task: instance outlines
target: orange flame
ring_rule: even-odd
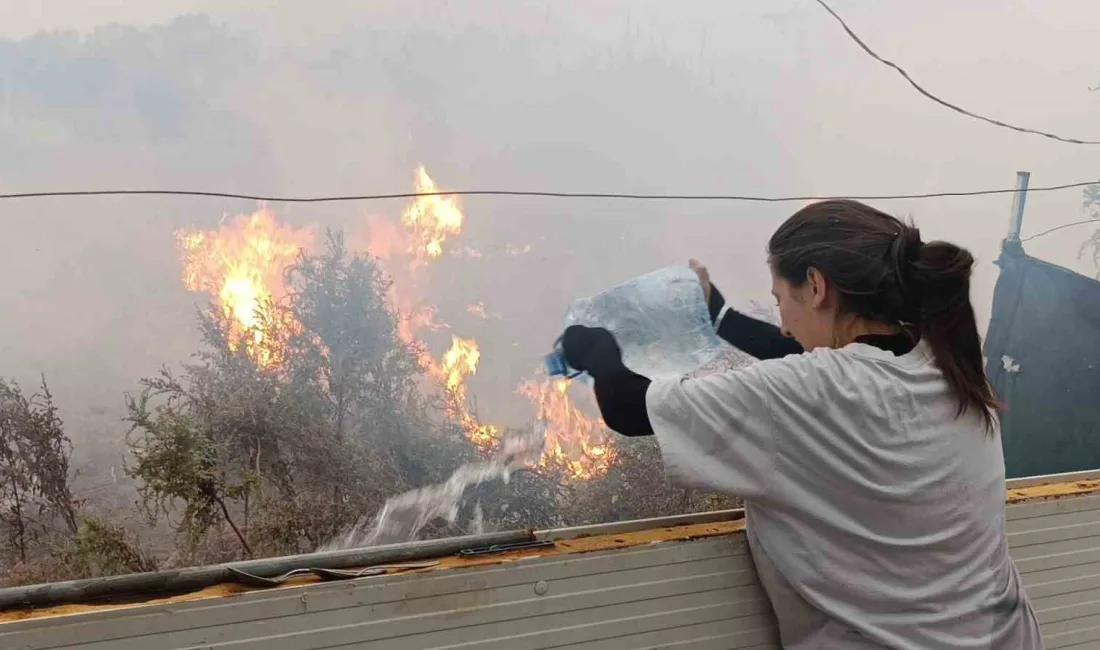
[[[207,293],[217,298],[231,328],[227,335],[232,350],[243,340],[250,357],[265,368],[280,362],[282,353],[275,341],[265,341],[259,328],[265,304],[284,296],[283,271],[312,240],[312,232],[307,229],[300,230],[278,223],[274,214],[264,206],[250,215],[239,215],[230,223],[211,231],[181,230],[176,232],[176,242],[184,263],[183,279],[185,286],[191,291]]]
[[[465,389],[464,381],[466,377],[476,374],[478,364],[480,360],[480,352],[475,340],[462,339],[453,335],[451,347],[442,357],[439,369],[447,391],[465,396]]]
[[[441,257],[443,250],[443,245],[448,236],[460,234],[463,223],[464,216],[457,202],[457,197],[436,194],[439,189],[424,167],[420,166],[416,171],[415,186],[416,193],[429,195],[417,197],[403,212],[401,220],[408,230],[411,236],[410,252],[417,263],[422,263],[428,259]]]
[[[460,235],[465,218],[456,197],[443,195],[424,167],[420,165],[415,172],[414,185],[417,193],[430,195],[417,197],[402,211],[401,220],[404,230],[377,218],[369,218],[370,240],[367,246],[368,252],[380,260],[391,277],[403,279],[391,284],[389,299],[391,305],[399,315],[398,334],[403,341],[417,348],[419,365],[434,379],[439,382],[445,398],[447,414],[462,427],[468,439],[483,448],[495,447],[500,431],[496,426],[481,423],[471,406],[466,380],[476,374],[481,356],[475,340],[452,336],[451,346],[437,361],[427,350],[427,345],[419,339],[424,331],[436,331],[448,327],[437,321],[436,309],[413,299],[424,266],[430,261],[442,257],[447,238]]]
[[[480,358],[480,351],[475,340],[452,336],[452,346],[442,356],[438,364],[433,364],[430,370],[442,383],[448,399],[448,414],[459,422],[466,434],[468,439],[483,448],[491,448],[496,446],[500,431],[496,426],[482,423],[473,411],[469,402],[468,390],[465,382],[467,378],[476,374]]]
[[[570,399],[566,381],[530,380],[522,384],[519,391],[535,403],[538,418],[547,423],[547,443],[540,467],[562,467],[571,479],[584,480],[604,474],[614,462],[615,454],[607,431],[600,420],[587,417]],[[465,218],[454,196],[437,195],[417,197],[403,212],[401,221],[406,230],[403,238],[389,225],[371,222],[372,240],[371,249],[379,258],[388,259],[402,248],[412,259],[407,268],[412,272],[412,286],[421,266],[443,254],[448,237],[460,235]],[[421,365],[441,384],[446,397],[448,414],[461,425],[468,439],[483,449],[494,449],[499,442],[500,428],[480,421],[472,406],[466,382],[476,374],[481,358],[476,340],[452,336],[451,346],[438,361],[425,353],[421,357]],[[435,311],[419,306],[394,290],[391,298],[405,316],[400,330],[406,341],[413,342],[423,329],[442,327],[434,321]],[[418,167],[415,181],[418,193],[439,193],[439,189],[423,167]],[[482,302],[468,306],[469,314],[483,319],[489,317]],[[475,259],[481,254],[467,246],[451,251]],[[508,249],[509,256],[529,252],[531,246],[520,249]]]
[[[477,341],[452,335],[450,346],[437,360],[420,337],[447,328],[433,307],[415,298],[428,262],[441,257],[448,247],[453,254],[476,259],[481,254],[468,247],[455,247],[449,240],[460,235],[465,218],[456,197],[443,195],[422,165],[416,171],[414,181],[417,192],[432,195],[416,197],[402,212],[400,224],[377,218],[368,219],[369,239],[360,246],[380,261],[392,280],[389,298],[391,306],[399,315],[398,336],[418,350],[418,362],[443,394],[447,416],[461,426],[467,438],[482,449],[496,449],[502,429],[480,421],[466,382],[475,375],[482,360]],[[283,271],[303,249],[308,250],[312,243],[313,231],[280,224],[272,212],[263,207],[251,215],[241,215],[214,231],[177,231],[176,240],[184,262],[184,282],[189,290],[206,292],[217,299],[231,330],[226,333],[234,350],[243,343],[251,358],[264,367],[278,366],[282,361],[281,340],[299,324],[293,322],[281,323],[276,335],[267,341],[260,329],[264,305],[285,296]],[[518,391],[534,402],[537,417],[547,424],[546,447],[539,466],[563,468],[571,480],[586,480],[604,474],[615,462],[615,450],[601,420],[589,417],[570,399],[568,382],[543,379],[525,381]],[[490,317],[482,302],[468,305],[467,313],[482,320]],[[508,256],[530,251],[529,246],[522,249],[507,248]]]
[[[567,380],[544,379],[540,381],[528,380],[520,385],[518,392],[532,401],[536,409],[536,417],[546,423],[546,446],[540,463],[541,467],[558,466],[565,470],[571,479],[585,480],[604,475],[614,463],[615,451],[608,431],[600,419],[587,417],[570,398],[568,391],[571,383]]]

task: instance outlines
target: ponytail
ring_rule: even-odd
[[[918,230],[905,225],[905,237],[917,239],[916,255],[905,260],[900,267],[906,293],[918,316],[914,323],[922,340],[926,341],[933,353],[935,362],[958,401],[958,416],[974,408],[981,415],[989,432],[995,428],[994,414],[1001,406],[985,373],[982,346],[970,297],[970,280],[974,259],[967,250],[947,242],[939,241],[920,244]]]

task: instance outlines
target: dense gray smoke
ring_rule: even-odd
[[[777,195],[907,193],[1011,187],[1016,169],[1030,169],[1034,184],[1080,181],[1096,175],[1090,154],[967,121],[928,103],[863,56],[814,4],[789,0],[754,5],[713,0],[683,6],[656,0],[571,0],[543,5],[496,0],[473,5],[441,1],[272,6],[257,0],[162,0],[105,7],[0,1],[0,192],[89,189],[166,188],[292,195],[351,194],[412,191],[414,169],[423,164],[441,188]],[[126,393],[163,366],[177,368],[201,347],[195,312],[211,297],[187,290],[175,233],[181,229],[207,230],[261,207],[248,201],[168,197],[19,200],[0,204],[5,236],[0,239],[0,376],[33,388],[44,373],[72,443],[76,492],[122,510],[133,504],[124,470]],[[769,234],[799,203],[653,202],[473,197],[460,201],[466,220],[449,253],[424,270],[415,291],[452,329],[425,335],[437,356],[453,334],[477,339],[482,357],[469,387],[481,418],[506,428],[529,425],[532,403],[515,393],[559,335],[567,303],[655,269],[700,258],[735,307],[770,302],[764,247]],[[1085,0],[1029,11],[983,0],[963,8],[938,0],[925,3],[835,3],[883,53],[906,61],[925,83],[971,107],[1040,127],[1096,138],[1094,36],[1084,27],[1100,8]],[[979,262],[973,296],[984,328],[1011,199],[996,197],[891,202],[880,207],[915,218],[927,238],[950,238],[974,250]],[[343,230],[356,252],[368,249],[372,223],[398,224],[404,202],[267,206],[282,222],[298,228]],[[1082,218],[1079,192],[1029,198],[1024,234]],[[1033,254],[1093,274],[1093,259],[1076,257],[1089,232],[1069,229],[1034,242]],[[976,57],[973,34],[999,34]]]

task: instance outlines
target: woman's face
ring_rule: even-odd
[[[772,292],[778,306],[783,334],[794,339],[807,351],[822,347],[832,347],[834,342],[835,309],[830,309],[827,298],[828,286],[824,277],[815,269],[810,269],[806,281],[798,287],[772,272]]]

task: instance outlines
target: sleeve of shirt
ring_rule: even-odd
[[[650,423],[660,445],[664,463],[669,476],[678,482],[700,489],[736,495],[745,498],[761,498],[769,492],[776,470],[776,443],[769,384],[764,366],[767,362],[739,370],[697,378],[657,380],[651,383],[646,394],[646,404]]]
[[[762,360],[782,358],[789,355],[803,353],[804,349],[793,339],[785,336],[776,325],[754,318],[730,308],[721,292],[712,285],[708,310],[718,336],[735,347],[755,358]]]

